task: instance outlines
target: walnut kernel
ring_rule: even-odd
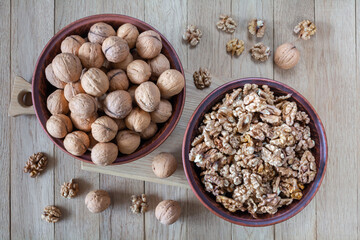
[[[220,15],[219,20],[216,25],[218,29],[219,29],[225,32],[229,33],[233,33],[235,30],[237,26],[237,24],[230,16],[226,15]]]
[[[131,203],[130,210],[134,213],[144,213],[148,210],[148,206],[149,207],[147,202],[147,198],[145,194],[142,194],[138,196],[134,195],[131,196]]]
[[[44,210],[42,215],[41,216],[42,219],[50,223],[54,223],[58,222],[61,216],[61,212],[59,208],[55,206],[46,206]]]
[[[203,89],[209,87],[211,84],[211,77],[209,71],[205,68],[199,68],[199,70],[194,72],[193,77],[194,83],[197,89]]]
[[[202,34],[201,30],[196,27],[198,26],[193,25],[189,24],[191,25],[188,25],[186,30],[184,34],[183,35],[183,40],[184,40],[192,46],[194,47],[195,46],[200,42],[202,35]]]
[[[79,190],[79,186],[78,183],[74,182],[73,178],[72,180],[71,178],[70,182],[64,182],[62,186],[61,187],[60,193],[64,198],[68,198],[69,199],[74,198],[77,194]]]
[[[271,53],[270,48],[262,43],[256,43],[250,50],[251,56],[256,60],[263,62],[267,60]]]
[[[30,156],[24,168],[24,173],[29,173],[30,175],[30,177],[34,178],[36,177],[46,168],[48,161],[47,157],[42,153],[40,152]]]
[[[248,29],[250,33],[250,34],[255,35],[259,38],[263,37],[265,32],[266,26],[264,21],[260,19],[252,19],[248,24]]]
[[[310,39],[310,37],[316,33],[316,27],[314,23],[309,20],[304,20],[299,23],[298,24],[294,29],[294,33],[298,34],[298,37],[304,40],[306,40]]]
[[[235,53],[236,56],[239,56],[244,50],[244,43],[243,41],[236,38],[227,42],[226,47],[226,51],[231,53],[231,54],[233,57]]]

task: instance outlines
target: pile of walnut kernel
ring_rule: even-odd
[[[311,137],[309,124],[310,120],[306,113],[298,110],[297,104],[290,100],[291,95],[283,96],[275,96],[267,85],[260,86],[253,84],[246,84],[243,89],[239,88],[226,95],[224,99],[213,107],[211,112],[206,114],[199,128],[199,133],[192,142],[192,146],[189,156],[189,160],[195,163],[201,170],[200,176],[206,190],[216,196],[216,201],[220,203],[231,212],[239,211],[248,211],[255,219],[260,214],[268,213],[275,214],[280,207],[291,204],[295,200],[301,199],[305,185],[313,181],[316,174],[316,166],[315,159],[311,151],[315,144]]]

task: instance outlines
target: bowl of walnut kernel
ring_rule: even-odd
[[[319,188],[325,173],[327,160],[327,142],[324,128],[319,117],[309,102],[298,92],[282,83],[273,80],[261,78],[245,78],[230,82],[216,89],[203,100],[193,114],[189,122],[184,136],[182,153],[185,173],[192,190],[205,207],[218,216],[230,222],[245,226],[267,226],[284,221],[294,216],[307,206],[315,195]]]
[[[115,14],[104,14],[86,17],[69,24],[57,33],[47,44],[40,55],[34,72],[32,84],[33,88],[32,95],[36,114],[40,123],[52,141],[63,150],[78,159],[100,165],[123,164],[143,157],[159,146],[171,134],[179,120],[185,103],[185,87],[184,72],[178,56],[171,45],[164,36],[151,26],[144,22],[132,17]]]

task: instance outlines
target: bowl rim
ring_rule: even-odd
[[[40,54],[36,62],[32,77],[32,101],[36,116],[42,128],[54,144],[65,153],[77,159],[87,163],[94,164],[88,156],[88,160],[85,155],[77,156],[71,154],[64,148],[50,135],[46,129],[46,120],[45,116],[41,115],[41,110],[38,87],[40,81],[36,78],[41,71],[40,63],[51,50],[57,41],[68,35],[77,28],[79,28],[89,20],[93,21],[104,22],[114,21],[114,18],[118,18],[124,20],[131,20],[146,27],[150,30],[152,30],[159,34],[163,42],[165,42],[169,47],[174,62],[178,65],[178,69],[185,78],[184,70],[182,64],[178,55],[171,43],[167,39],[166,37],[155,28],[149,24],[137,18],[121,14],[97,14],[84,17],[70,23],[59,30],[46,44]],[[177,125],[181,118],[185,103],[186,91],[186,79],[183,90],[178,94],[180,102],[180,108],[178,112],[174,112],[174,122],[165,129],[162,134],[158,136],[156,140],[152,142],[146,146],[131,154],[125,156],[125,160],[113,163],[110,165],[119,165],[131,162],[139,159],[149,154],[160,146],[171,134]],[[135,156],[131,155],[135,154]]]
[[[246,77],[237,79],[224,84],[216,88],[203,99],[191,116],[186,128],[183,140],[182,151],[182,159],[185,175],[192,190],[200,202],[215,215],[227,221],[238,225],[250,227],[261,227],[273,225],[287,220],[299,213],[301,211],[310,203],[317,193],[324,178],[327,166],[328,156],[328,147],[325,129],[321,120],[318,114],[306,98],[293,88],[281,82],[267,78],[257,77]],[[269,83],[271,84],[270,88],[277,88],[273,86],[280,86],[290,93],[291,92],[301,98],[308,107],[314,113],[316,122],[314,126],[318,126],[315,131],[319,134],[320,156],[319,164],[324,162],[323,167],[321,164],[316,175],[320,174],[320,178],[316,177],[311,188],[305,197],[302,199],[292,208],[278,216],[264,219],[245,219],[230,215],[228,211],[223,210],[213,205],[205,196],[196,183],[193,175],[191,163],[188,158],[188,152],[186,152],[186,146],[188,145],[190,151],[191,139],[191,134],[190,129],[193,127],[196,117],[200,117],[204,113],[199,111],[205,108],[220,95],[219,93],[223,94],[231,92],[231,89],[222,92],[222,90],[230,86],[235,85],[232,89],[239,88],[241,84],[246,84],[243,82],[261,85]],[[205,102],[210,101],[209,104]]]

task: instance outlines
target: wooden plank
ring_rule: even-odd
[[[54,224],[50,224],[41,220],[41,215],[45,206],[54,204],[54,170],[53,146],[35,118],[23,116],[11,119],[11,207],[11,238],[16,239],[53,239],[54,235]],[[47,0],[31,0],[27,1],[13,0],[11,4],[11,42],[11,79],[17,75],[21,76],[30,82],[36,61],[41,51],[48,40],[52,37],[54,29],[53,23],[54,17],[54,2]],[[37,178],[33,179],[23,172],[23,168],[29,156],[37,152],[43,152],[49,157],[47,169]],[[10,79],[3,79],[9,81]]]
[[[360,84],[358,83],[359,79],[358,74],[359,76],[360,70],[359,72],[360,64],[360,50],[358,46],[360,46],[360,38],[357,36],[360,36],[360,1],[356,0],[355,4],[356,6],[356,21],[355,25],[356,27],[356,47],[355,46],[356,52],[356,60],[357,58],[356,65],[356,86],[355,84],[356,92],[359,93],[360,91]],[[358,198],[357,196],[358,201],[357,214],[357,219],[358,225],[360,222],[360,203],[359,198],[360,200],[360,192],[359,190],[357,190]],[[360,142],[360,132],[357,128],[356,137],[357,135],[357,142]],[[359,186],[360,178],[360,174],[358,173],[357,188],[358,189],[359,189],[360,185]],[[360,229],[358,226],[357,231],[357,235],[359,239],[360,236]],[[358,163],[357,166],[357,173],[360,169],[360,165]],[[359,149],[357,149],[357,160],[359,156]]]

